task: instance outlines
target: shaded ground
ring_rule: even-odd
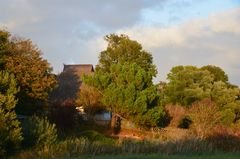
[[[150,140],[159,140],[163,141],[168,140],[180,140],[185,138],[190,135],[190,131],[186,129],[182,129],[171,127],[165,127],[167,128],[163,128],[155,130],[151,130],[147,131],[134,129],[130,130],[126,129],[122,129],[119,134],[113,135],[115,134],[111,134],[110,136],[120,138],[127,138],[139,140],[145,140],[143,139]],[[110,134],[105,134],[108,135]]]

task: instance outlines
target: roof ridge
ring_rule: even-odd
[[[66,66],[93,66],[93,64],[63,64]]]
[[[75,70],[75,71],[80,73],[81,72],[94,72],[94,66],[91,64],[72,64],[68,65],[64,64],[63,72],[64,71]]]

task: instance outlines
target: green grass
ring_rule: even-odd
[[[149,155],[114,155],[92,156],[82,156],[72,159],[239,159],[240,157],[240,153],[217,153],[213,154],[206,154],[198,155],[200,154],[195,154],[187,155],[189,154],[181,155],[168,155],[170,156],[164,155],[155,154]]]

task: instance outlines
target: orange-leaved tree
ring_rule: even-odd
[[[1,61],[0,65],[2,70],[6,70],[14,75],[17,81],[17,85],[20,89],[19,93],[17,94],[18,100],[17,108],[19,112],[23,113],[30,113],[34,111],[42,105],[44,101],[48,100],[48,94],[52,89],[55,86],[56,82],[54,75],[51,73],[52,69],[48,61],[42,58],[42,54],[40,50],[37,46],[33,44],[31,40],[13,37],[12,38],[11,34],[6,31],[0,31],[1,39],[0,43],[1,43],[0,51],[1,55]]]

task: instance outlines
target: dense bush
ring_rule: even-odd
[[[15,148],[21,143],[22,137],[20,123],[17,119],[17,116],[14,110],[15,106],[17,102],[15,95],[18,91],[17,87],[16,86],[16,82],[14,76],[4,71],[0,71],[0,158],[6,152],[11,150]]]
[[[78,99],[76,101],[76,105],[80,107],[82,106],[84,107],[84,111],[91,115],[96,113],[98,111],[104,109],[104,108],[101,102],[102,95],[101,94],[95,87],[93,87],[86,85],[82,85],[81,88],[80,92],[78,94]]]
[[[32,147],[39,148],[47,146],[52,144],[56,141],[57,137],[57,130],[55,126],[55,124],[51,124],[46,117],[41,118],[36,116],[33,116],[23,121],[23,137],[24,135],[23,145],[26,147]]]
[[[214,103],[209,100],[206,99],[199,102],[194,103],[189,110],[189,115],[191,122],[192,120],[191,128],[196,135],[201,138],[206,138],[215,126],[220,123],[221,117],[221,115],[218,106]]]
[[[179,105],[167,105],[165,108],[168,113],[170,118],[170,122],[169,126],[176,127],[177,127],[182,124],[183,119],[186,117],[186,108],[183,107]]]

